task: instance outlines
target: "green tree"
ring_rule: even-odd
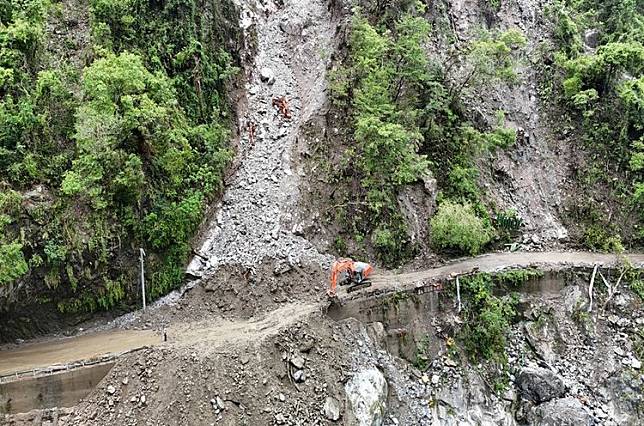
[[[423,47],[429,33],[429,26],[425,20],[415,15],[423,8],[420,4],[414,4],[413,8],[396,20],[393,32],[378,29],[359,13],[354,17],[350,42],[350,64],[335,73],[333,82],[336,98],[344,101],[349,97],[353,120],[353,145],[346,153],[346,161],[354,178],[359,181],[360,193],[356,196],[366,208],[357,213],[355,226],[371,234],[370,240],[384,263],[396,264],[406,255],[408,242],[407,231],[397,205],[397,193],[403,186],[416,181],[428,171],[428,163],[425,157],[418,153],[422,140],[417,121],[417,92],[427,79],[427,59]],[[367,217],[366,224],[361,220]]]
[[[478,254],[483,247],[489,242],[492,236],[492,230],[485,224],[483,220],[477,217],[471,205],[467,203],[461,204],[450,201],[444,201],[439,207],[438,211],[435,216],[431,219],[431,238],[434,245],[441,249],[455,249],[465,254],[474,255]]]

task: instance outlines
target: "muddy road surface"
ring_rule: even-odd
[[[0,376],[7,376],[16,372],[45,369],[53,365],[64,365],[109,355],[115,355],[147,346],[158,345],[193,347],[203,350],[217,350],[250,341],[259,341],[278,332],[294,322],[300,320],[314,312],[325,308],[325,304],[302,301],[285,304],[285,305],[261,317],[235,321],[221,319],[184,323],[172,323],[168,329],[168,342],[164,343],[159,332],[148,330],[124,330],[118,329],[80,336],[25,344],[14,349],[0,351]],[[373,277],[373,287],[347,295],[345,290],[341,288],[338,293],[340,299],[356,299],[399,290],[407,290],[422,283],[435,282],[452,276],[474,272],[493,272],[501,269],[533,267],[548,270],[577,267],[608,266],[615,264],[619,260],[616,255],[578,252],[546,252],[536,253],[519,252],[490,254],[451,263],[437,268],[405,274],[381,273]],[[644,267],[644,254],[630,254],[625,257],[636,267]]]
[[[160,343],[160,338],[158,334],[150,330],[112,330],[79,336],[24,344],[16,348],[0,351],[0,377],[26,371],[44,369],[51,366],[68,364],[78,361],[94,359],[109,354],[117,354],[127,352],[142,347]]]

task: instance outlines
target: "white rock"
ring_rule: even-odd
[[[107,393],[111,395],[113,395],[116,391],[115,387],[111,385],[110,384],[107,388]]]
[[[303,382],[306,380],[306,376],[303,370],[298,370],[293,373],[293,378],[297,383]]]
[[[338,400],[332,397],[327,397],[323,408],[324,414],[327,419],[333,421],[339,420],[340,416],[340,405]]]
[[[638,360],[634,358],[631,361],[631,367],[635,369],[640,369],[641,367],[641,362]]]
[[[384,415],[386,411],[386,401],[388,390],[387,383],[383,374],[377,368],[369,368],[361,371],[354,375],[345,387],[349,409],[346,414],[350,417],[346,423],[358,426],[381,426],[383,423]]]
[[[302,369],[304,367],[305,363],[305,361],[303,357],[299,355],[296,355],[292,357],[290,361],[292,365],[298,369]]]
[[[448,367],[455,367],[457,366],[457,362],[450,358],[446,358],[448,359],[445,359],[444,364]]]
[[[262,81],[268,83],[268,84],[272,84],[275,82],[275,78],[274,73],[271,69],[267,67],[263,67],[260,71],[260,77]]]
[[[434,374],[435,375],[432,375],[431,381],[432,385],[436,385],[438,384],[440,380],[439,376]]]

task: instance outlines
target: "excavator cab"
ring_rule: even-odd
[[[373,271],[373,267],[367,263],[354,261],[348,258],[341,258],[333,262],[331,270],[330,285],[329,289],[327,293],[330,298],[336,298],[336,288],[338,284],[342,286],[348,285],[347,292],[352,292],[364,288],[369,287],[373,284],[366,279]]]

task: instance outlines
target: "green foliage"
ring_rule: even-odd
[[[510,209],[496,214],[495,220],[495,224],[497,229],[511,234],[517,232],[523,225],[523,220],[514,209]]]
[[[479,253],[484,246],[489,242],[492,236],[492,230],[485,224],[483,220],[477,217],[469,203],[462,204],[449,201],[444,201],[439,207],[438,211],[435,216],[431,219],[431,235],[432,243],[437,247],[441,249],[453,249],[465,254],[475,255]]]
[[[470,356],[474,358],[481,358],[506,363],[505,351],[506,337],[512,320],[515,315],[516,298],[509,296],[501,298],[493,295],[493,281],[490,275],[480,274],[470,277],[465,277],[461,280],[462,290],[465,300],[463,315],[465,324],[461,332],[461,337]]]
[[[554,34],[554,38],[566,55],[573,56],[577,55],[582,49],[582,39],[578,23],[579,17],[573,15],[571,11],[566,6],[564,2],[557,0],[546,10],[555,23]]]
[[[496,11],[500,10],[501,5],[502,1],[500,0],[486,0],[487,5],[491,8]]]
[[[416,350],[415,358],[413,363],[416,368],[421,371],[426,371],[430,365],[431,359],[429,352],[429,337],[425,336],[421,341],[417,343]]]
[[[13,282],[27,273],[28,269],[28,265],[22,251],[23,245],[17,242],[13,242],[8,244],[0,243],[0,286],[4,286]]]
[[[339,108],[345,108],[350,112],[354,126],[353,143],[347,151],[337,178],[341,182],[349,177],[355,181],[347,185],[352,193],[344,205],[348,206],[342,217],[349,221],[343,227],[353,228],[359,235],[367,235],[381,262],[394,266],[413,254],[414,248],[407,236],[407,229],[398,204],[398,195],[405,186],[430,176],[430,169],[437,178],[443,197],[471,204],[488,232],[488,213],[482,201],[482,192],[478,185],[478,171],[473,162],[479,155],[510,147],[516,140],[516,131],[505,128],[503,114],[499,115],[498,123],[487,131],[477,130],[465,120],[460,101],[461,92],[482,84],[514,81],[516,60],[527,39],[516,29],[503,32],[486,32],[455,56],[454,63],[461,62],[466,73],[463,80],[455,82],[446,76],[453,64],[440,65],[430,62],[424,48],[431,28],[422,16],[424,7],[421,2],[395,2],[386,12],[370,3],[365,7],[378,19],[369,19],[358,10],[354,17],[349,47],[349,56],[343,66],[334,68],[330,74],[330,85],[333,103]],[[483,244],[488,242],[491,235],[485,235]],[[480,247],[466,248],[478,251]]]
[[[597,26],[601,31],[601,43],[607,43],[618,41],[642,40],[642,35],[644,35],[644,20],[642,16],[643,12],[641,2],[637,0],[581,0],[573,4],[582,12],[586,14],[591,18],[592,24]]]
[[[224,119],[226,81],[236,70],[227,51],[236,33],[228,30],[238,21],[231,1],[198,3],[193,0],[175,0],[166,2],[94,0],[90,2],[92,41],[92,54],[84,58],[86,69],[76,68],[79,61],[63,60],[76,46],[63,43],[53,52],[46,22],[64,19],[66,3],[50,8],[48,0],[0,2],[0,227],[0,245],[7,260],[3,263],[2,280],[16,280],[30,270],[30,278],[40,285],[38,299],[56,301],[61,312],[79,312],[110,308],[138,300],[138,287],[134,285],[139,265],[131,251],[143,246],[149,254],[148,276],[151,283],[150,297],[157,297],[180,284],[189,251],[188,244],[201,220],[204,207],[222,188],[222,174],[230,159],[228,123]],[[21,194],[36,189],[40,192],[23,204]]]
[[[226,79],[238,70],[232,66],[232,58],[223,46],[235,35],[236,27],[232,28],[226,23],[238,21],[230,1],[208,3],[209,13],[203,13],[203,5],[193,0],[175,0],[165,3],[160,7],[145,0],[92,0],[93,32],[100,51],[133,52],[145,59],[147,69],[162,70],[172,77],[179,101],[188,116],[194,117],[203,122],[212,120],[224,106],[221,97]]]
[[[498,286],[508,286],[516,288],[525,283],[531,280],[543,277],[544,275],[543,271],[537,269],[527,268],[515,269],[492,274],[490,274],[493,283]]]
[[[513,83],[517,81],[516,66],[517,54],[527,43],[526,37],[517,29],[512,28],[503,32],[496,33],[490,32],[482,32],[480,36],[468,46],[468,53],[465,61],[470,71],[462,84],[462,88],[469,84],[490,84],[490,82],[506,82]]]
[[[48,241],[44,248],[44,253],[46,256],[48,264],[54,266],[60,266],[64,263],[66,259],[68,254],[68,250],[66,246],[52,241]]]
[[[422,138],[415,117],[418,90],[427,78],[428,63],[422,46],[428,35],[429,26],[424,19],[415,15],[422,9],[419,2],[393,22],[394,32],[380,30],[359,13],[354,17],[350,42],[350,57],[348,66],[337,69],[331,75],[331,85],[336,105],[348,106],[352,109],[354,130],[353,134],[354,144],[346,153],[346,162],[353,178],[359,182],[359,194],[352,194],[351,198],[361,200],[359,204],[353,202],[352,206],[358,206],[348,215],[359,232],[368,235],[382,262],[389,265],[398,264],[408,256],[411,251],[404,222],[397,205],[397,193],[403,186],[416,181],[428,171],[427,159],[418,153]]]
[[[556,64],[563,75],[561,82],[562,100],[569,116],[568,120],[578,129],[584,143],[596,161],[612,173],[600,173],[592,184],[609,188],[619,205],[611,208],[622,212],[625,217],[629,211],[635,211],[641,225],[644,219],[644,172],[640,164],[641,142],[644,138],[644,117],[642,110],[644,103],[644,44],[644,17],[642,9],[635,0],[615,1],[580,0],[576,2],[555,2],[552,14],[556,22],[555,35],[560,44],[560,51],[556,56]],[[613,227],[619,232],[603,230],[608,225],[601,220],[586,227],[584,239],[587,246],[604,250],[619,250],[622,245],[618,236],[607,235],[621,233],[622,223],[630,222],[621,220]],[[580,34],[586,29],[598,29],[599,45],[595,50],[582,52]],[[612,241],[601,241],[610,237]]]
[[[610,253],[622,253],[624,249],[620,236],[616,234],[610,234],[611,231],[599,223],[587,226],[584,230],[583,241],[585,246],[592,250],[600,251]]]
[[[640,279],[635,279],[630,282],[630,286],[631,290],[637,294],[639,296],[640,300],[644,301],[644,280]]]
[[[179,203],[173,202],[169,204],[160,204],[157,209],[148,215],[144,220],[143,225],[147,235],[148,241],[154,249],[161,249],[171,247],[176,241],[186,242],[192,237],[201,220],[203,200],[200,193],[195,193],[180,201]]]

